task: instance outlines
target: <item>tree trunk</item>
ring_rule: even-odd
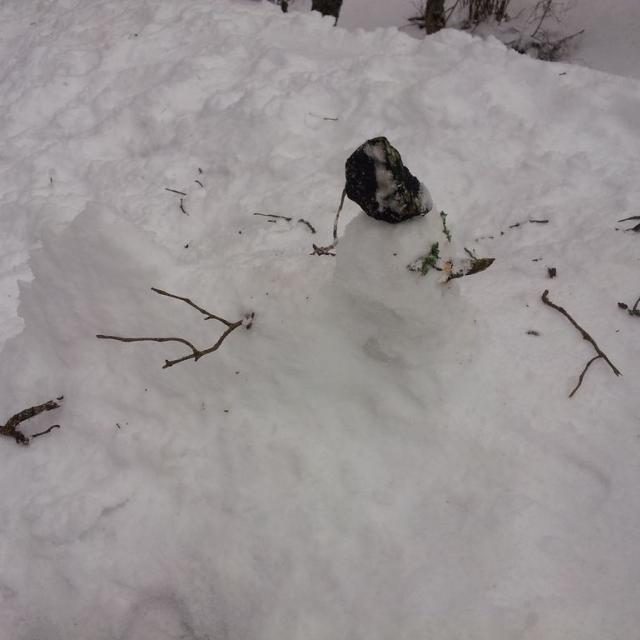
[[[323,15],[329,15],[335,17],[335,24],[337,25],[339,15],[343,0],[312,0],[312,10],[319,11]]]
[[[446,20],[444,4],[444,0],[427,0],[425,11],[424,20],[426,32],[428,34],[433,34],[445,27]]]

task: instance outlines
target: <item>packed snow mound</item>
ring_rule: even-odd
[[[6,343],[0,361],[2,421],[23,408],[64,394],[64,407],[24,425],[28,435],[57,422],[62,428],[21,448],[5,437],[0,443],[3,496],[0,506],[0,636],[19,639],[94,640],[425,638],[490,640],[633,637],[640,623],[637,542],[640,437],[638,321],[615,306],[637,298],[637,235],[616,230],[617,220],[637,214],[640,85],[582,69],[540,63],[461,33],[446,31],[423,43],[392,30],[349,34],[316,15],[282,14],[269,3],[198,0],[48,2],[35,13],[17,0],[6,0],[0,9],[0,53],[7,62],[0,83],[3,171],[0,175],[0,224],[3,337],[17,330],[14,282],[23,275],[18,312],[25,328]],[[365,138],[387,135],[448,217],[455,256],[462,247],[497,259],[490,270],[443,286],[441,273],[413,274],[405,266],[441,232],[438,212],[394,227],[365,217],[347,202],[335,257],[310,255],[312,244],[327,242],[344,182],[344,160]],[[163,370],[164,360],[185,355],[184,344],[99,341],[94,335],[182,337],[203,348],[217,341],[222,326],[180,301],[156,295],[151,286],[185,297],[232,322],[254,311],[254,325],[231,333],[217,353]],[[545,288],[584,325],[625,375],[617,379],[601,360],[592,366],[575,398],[566,398],[593,351],[565,318],[539,301]]]

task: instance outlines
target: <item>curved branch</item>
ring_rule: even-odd
[[[595,355],[592,359],[588,361],[584,368],[579,377],[578,383],[569,395],[569,398],[572,398],[573,396],[581,386],[586,373],[592,363],[603,357],[600,355]]]
[[[616,376],[622,376],[621,372],[613,364],[608,357],[600,348],[587,331],[582,328],[564,308],[552,302],[548,297],[549,291],[545,290],[541,296],[542,302],[546,305],[551,307],[559,312],[566,317],[579,332],[584,340],[588,341],[592,346],[596,352],[597,356],[591,359],[587,364],[580,375],[578,384],[571,393],[569,397],[572,397],[580,387],[587,371],[592,363],[599,358],[603,358]]]
[[[334,222],[333,231],[333,243],[327,246],[322,247],[314,244],[312,246],[314,250],[311,255],[326,255],[335,256],[335,254],[330,251],[334,250],[338,243],[338,223],[340,214],[342,210],[347,192],[345,187],[342,193],[340,202]]]
[[[171,337],[165,338],[145,337],[135,338],[131,338],[98,334],[95,338],[112,340],[129,343],[132,342],[142,342],[146,341],[161,342],[178,342],[187,345],[195,354],[199,350],[190,342],[184,339]]]
[[[134,337],[134,338],[100,334],[96,335],[96,338],[123,342],[127,343],[140,342],[176,342],[186,345],[191,351],[191,353],[175,360],[165,360],[164,368],[168,368],[176,364],[192,359],[196,361],[202,357],[217,350],[229,334],[246,322],[246,328],[250,329],[256,314],[248,312],[242,320],[236,322],[232,322],[210,313],[205,309],[196,304],[188,298],[171,294],[165,291],[152,287],[152,291],[160,295],[176,299],[181,301],[196,309],[205,316],[205,320],[214,319],[224,324],[227,328],[218,340],[214,345],[205,349],[199,349],[191,342],[183,338],[177,337],[166,337],[162,338],[154,337]]]
[[[151,287],[151,290],[160,295],[168,297],[182,301],[199,311],[201,314],[205,315],[205,320],[214,319],[224,324],[229,328],[233,323],[226,320],[209,312],[196,304],[188,298],[175,295],[154,287]]]
[[[17,444],[29,445],[29,438],[26,436],[17,428],[19,424],[40,414],[41,413],[59,408],[63,399],[63,395],[56,399],[45,403],[28,408],[12,416],[5,425],[0,426],[0,434],[14,438]],[[34,437],[47,433],[55,427],[59,427],[59,425],[55,425],[46,431],[35,435]]]
[[[222,335],[212,347],[202,350],[195,349],[193,353],[191,354],[175,360],[166,360],[162,368],[167,368],[190,359],[196,361],[202,357],[217,350],[222,344],[226,337],[237,328],[243,324],[242,320],[235,323],[233,323]]]

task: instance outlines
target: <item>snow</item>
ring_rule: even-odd
[[[577,66],[541,63],[507,50],[498,42],[448,30],[422,41],[392,28],[350,32],[323,18],[248,0],[52,1],[34,7],[8,0],[0,7],[2,170],[0,177],[0,296],[2,421],[26,407],[64,394],[63,408],[24,424],[29,434],[59,422],[61,428],[23,448],[4,437],[0,443],[3,494],[0,503],[0,636],[10,638],[154,640],[376,638],[501,639],[634,638],[640,622],[637,543],[640,436],[638,321],[616,307],[638,297],[637,235],[616,230],[617,220],[637,214],[640,83]],[[358,144],[385,134],[443,210],[453,234],[452,256],[465,247],[497,260],[487,271],[443,285],[441,273],[411,274],[405,266],[442,236],[438,212],[395,226],[371,220],[346,202],[336,257],[311,256],[311,244],[328,242],[344,179],[344,161]],[[163,370],[164,360],[185,354],[185,345],[97,340],[95,334],[182,337],[201,347],[213,345],[224,328],[187,305],[152,293],[153,286],[184,297],[233,322],[255,311],[255,324],[235,330],[216,353]],[[602,360],[594,363],[574,398],[567,397],[593,350],[565,318],[539,300],[548,287],[551,300],[569,310],[624,374],[618,379]],[[292,217],[271,223],[254,212]]]
[[[636,0],[555,0],[559,21],[552,18],[545,20],[543,28],[551,30],[559,38],[573,34],[584,29],[585,33],[570,48],[568,60],[573,63],[614,74],[640,79],[640,3]],[[409,23],[409,18],[417,15],[420,2],[413,0],[345,0],[340,17],[340,26],[355,31],[362,29],[373,30],[378,28],[394,26],[415,38],[424,38],[424,32]],[[502,26],[506,32],[516,27],[530,34],[538,23],[533,13],[537,0],[511,0],[508,13],[515,20]],[[495,26],[487,28],[483,25],[475,31],[478,35],[500,31]],[[307,0],[296,0],[293,6],[304,12],[309,9]],[[447,8],[454,3],[448,2]]]

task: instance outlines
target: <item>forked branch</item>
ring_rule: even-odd
[[[204,349],[199,349],[191,342],[183,338],[177,337],[136,337],[134,338],[99,334],[95,336],[99,339],[104,339],[118,341],[127,343],[138,342],[176,342],[186,345],[191,351],[191,353],[179,358],[172,360],[166,360],[162,368],[168,368],[182,362],[193,359],[195,361],[206,355],[218,350],[226,338],[236,329],[244,324],[247,329],[251,328],[255,314],[250,312],[241,320],[234,322],[229,321],[221,317],[211,313],[198,305],[188,298],[172,294],[152,286],[151,290],[160,295],[179,300],[187,304],[198,311],[203,315],[205,320],[216,320],[224,324],[227,328],[214,345]]]
[[[592,363],[601,358],[605,360],[616,376],[622,376],[621,372],[613,364],[606,354],[602,351],[598,345],[588,332],[582,328],[564,308],[552,302],[548,297],[549,291],[545,289],[541,298],[544,304],[556,310],[566,317],[579,332],[584,340],[588,341],[594,349],[597,355],[588,362],[581,373],[577,384],[569,396],[571,398],[581,386],[586,373]]]
[[[0,426],[0,435],[13,437],[18,444],[28,445],[30,440],[18,427],[22,423],[44,412],[60,408],[63,397],[61,396],[55,400],[52,400],[45,403],[28,408],[12,416],[5,425]],[[48,429],[32,436],[33,437],[44,435],[55,428],[59,428],[59,425],[53,425]]]

